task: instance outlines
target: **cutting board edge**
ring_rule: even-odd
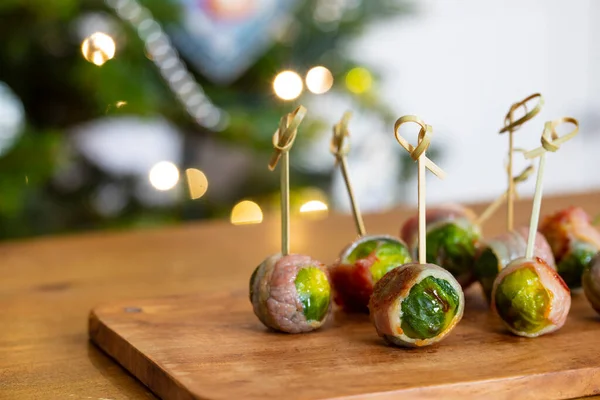
[[[500,377],[496,379],[480,380],[369,393],[328,397],[322,400],[350,400],[366,398],[375,398],[379,400],[396,399],[400,396],[407,398],[419,400],[444,398],[449,399],[463,399],[467,397],[493,396],[498,399],[512,399],[516,396],[521,399],[540,399],[540,393],[531,387],[544,388],[544,399],[567,399],[600,394],[600,366],[537,374]],[[151,358],[144,354],[111,328],[102,318],[103,310],[110,311],[125,304],[114,302],[98,306],[90,311],[88,328],[91,341],[161,399],[191,400],[211,398],[194,394]],[[165,300],[172,301],[178,298],[195,297],[190,295],[180,295],[155,298],[145,300]]]
[[[107,355],[124,368],[136,379],[149,389],[161,399],[190,400],[198,400],[202,398],[195,396],[190,392],[179,382],[172,377],[153,360],[144,354],[112,329],[102,320],[97,311],[105,307],[101,305],[91,310],[88,319],[88,331],[90,340]],[[143,364],[139,362],[135,360],[144,360]],[[175,387],[170,383],[175,382]]]

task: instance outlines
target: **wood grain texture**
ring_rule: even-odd
[[[145,387],[96,347],[88,342],[87,324],[89,311],[98,304],[162,296],[193,294],[208,294],[235,290],[245,292],[248,278],[254,267],[268,255],[278,251],[279,219],[268,214],[261,225],[233,226],[224,221],[196,223],[170,228],[122,233],[97,233],[0,243],[0,399],[140,399],[155,398]],[[332,215],[325,220],[315,221],[295,219],[292,228],[292,251],[308,254],[325,262],[333,262],[339,250],[355,236],[352,217],[346,215]],[[385,213],[365,216],[365,223],[369,232],[396,235],[402,222],[416,211],[403,207]],[[600,214],[600,193],[544,198],[542,215],[572,205],[580,205],[593,215]],[[499,234],[505,228],[505,215],[503,209],[489,221],[484,230],[485,235]],[[526,224],[531,207],[531,199],[516,203],[516,224]],[[484,204],[474,208],[481,212]]]
[[[253,315],[246,291],[226,292],[220,295],[197,295],[126,302],[95,308],[90,317],[91,339],[163,399],[262,399],[267,397],[293,399],[328,399],[353,397],[432,399],[436,398],[453,399],[480,397],[514,399],[561,399],[600,393],[600,350],[597,346],[600,326],[600,317],[591,309],[582,293],[575,294],[572,309],[567,323],[558,333],[534,339],[519,338],[507,333],[499,319],[488,310],[478,286],[468,292],[465,316],[449,337],[437,345],[421,349],[400,349],[386,345],[377,335],[367,316],[338,313],[330,327],[305,335],[280,334],[267,330]]]

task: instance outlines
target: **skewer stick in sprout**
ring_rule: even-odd
[[[508,189],[504,192],[485,209],[477,218],[475,222],[477,225],[482,226],[500,207],[508,198],[510,189]],[[513,185],[514,189],[514,198],[519,200],[519,196],[516,187],[517,184],[522,183],[528,180],[531,175],[535,172],[535,168],[533,164],[530,164],[517,175],[512,178]],[[515,148],[512,152],[521,152],[525,154],[526,150],[519,148]],[[507,171],[508,169],[508,163],[507,165]]]
[[[564,325],[571,305],[570,291],[567,285],[555,270],[549,266],[545,260],[539,257],[534,257],[534,248],[538,225],[542,198],[543,181],[547,151],[556,152],[562,144],[571,139],[577,134],[579,129],[577,120],[568,116],[552,121],[546,122],[541,139],[542,146],[524,154],[527,159],[540,158],[538,168],[536,185],[530,221],[529,232],[525,257],[517,258],[498,274],[494,282],[492,293],[492,307],[498,314],[510,331],[520,336],[535,337],[558,330]],[[560,137],[556,132],[556,128],[565,123],[573,124],[574,130]]]
[[[366,233],[361,213],[357,203],[352,185],[349,176],[346,158],[350,148],[348,143],[345,143],[345,139],[349,136],[348,124],[352,114],[349,110],[343,114],[342,120],[333,126],[333,135],[330,147],[330,150],[336,158],[336,165],[339,164],[347,190],[351,205],[354,220],[358,235],[362,237]]]
[[[429,146],[433,129],[417,117],[409,115],[396,120],[394,131],[396,139],[418,164],[419,248],[419,263],[410,263],[390,271],[376,284],[369,305],[372,320],[378,334],[391,344],[406,347],[418,347],[431,345],[446,337],[462,317],[464,309],[464,295],[460,285],[450,272],[436,265],[426,263],[426,233],[425,174],[427,168],[440,178],[445,178],[445,172],[426,157],[425,152]],[[416,123],[420,128],[417,147],[413,146],[399,134],[399,127],[408,122]]]
[[[400,239],[389,235],[367,235],[364,227],[364,223],[355,197],[347,166],[346,156],[351,148],[346,140],[349,136],[348,124],[352,114],[346,111],[339,123],[335,124],[333,128],[333,134],[330,146],[330,150],[336,159],[336,165],[339,165],[346,185],[352,209],[356,229],[359,237],[343,249],[338,259],[329,268],[331,280],[334,290],[334,300],[346,311],[355,311],[364,312],[368,311],[368,305],[375,283],[391,270],[412,261],[410,251],[407,245]]]
[[[311,331],[320,327],[325,323],[331,314],[331,289],[325,265],[306,255],[290,254],[289,249],[290,240],[289,227],[289,152],[295,140],[298,128],[307,110],[301,106],[293,112],[284,116],[281,120],[278,128],[273,137],[273,146],[275,151],[269,163],[269,169],[274,170],[278,163],[281,171],[281,253],[268,256],[255,270],[249,279],[250,299],[255,314],[264,325],[272,329],[289,333],[299,333]]]
[[[508,162],[507,173],[508,180],[507,201],[507,230],[511,232],[514,228],[514,212],[515,186],[515,182],[513,178],[513,174],[514,132],[520,128],[524,123],[530,120],[538,114],[544,104],[543,98],[540,93],[535,93],[516,103],[511,106],[505,118],[505,126],[500,130],[500,134],[508,132],[509,136]],[[538,98],[538,102],[531,111],[527,111],[527,103]],[[516,120],[514,120],[516,112],[522,108],[525,114]]]

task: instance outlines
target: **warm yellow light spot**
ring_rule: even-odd
[[[284,100],[292,100],[296,98],[301,94],[303,87],[303,83],[301,78],[296,72],[292,71],[283,71],[276,76],[273,82],[273,88],[276,95],[280,98]]]
[[[115,102],[117,103],[115,104],[117,108],[120,108],[128,104],[127,103],[126,101],[117,101],[119,102]]]
[[[333,76],[331,72],[326,68],[322,66],[318,66],[309,70],[306,76],[306,85],[309,90],[313,93],[317,94],[321,94],[325,93],[330,90],[333,84]]]
[[[230,219],[232,224],[236,225],[253,224],[257,224],[262,222],[263,218],[263,214],[261,209],[259,205],[251,201],[245,200],[238,203],[234,206],[232,210]]]
[[[96,65],[101,66],[107,61],[113,58],[116,50],[116,46],[113,38],[106,34],[101,32],[96,32],[83,40],[81,47],[81,52],[86,60]]]
[[[372,85],[372,75],[366,68],[357,67],[352,69],[347,73],[346,78],[346,85],[349,91],[358,94],[364,93],[370,89]]]
[[[316,220],[321,219],[326,217],[328,213],[328,207],[326,203],[322,201],[318,200],[312,200],[303,204],[300,208],[300,212],[303,216],[305,218]]]
[[[328,206],[324,202],[317,200],[312,200],[303,204],[300,208],[300,212],[302,213],[320,211],[326,211],[328,210]]]
[[[158,190],[163,191],[170,190],[178,183],[179,179],[179,171],[177,167],[172,163],[167,161],[163,161],[154,165],[151,169],[149,173],[149,180],[152,186]]]
[[[193,168],[189,168],[185,170],[186,174],[188,187],[190,194],[191,199],[198,199],[203,196],[206,192],[208,187],[208,181],[204,173],[197,169]]]

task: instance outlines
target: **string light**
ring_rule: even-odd
[[[191,199],[198,199],[202,197],[206,192],[208,188],[208,181],[205,174],[201,171],[197,169],[193,168],[189,168],[185,170],[187,181],[188,187],[190,194]]]
[[[152,186],[156,189],[160,191],[164,191],[172,189],[178,183],[179,179],[179,171],[177,167],[171,162],[165,161],[161,161],[153,166],[149,172],[149,180]]]
[[[333,84],[333,76],[331,72],[325,67],[321,66],[317,66],[310,69],[307,74],[305,80],[308,90],[315,94],[322,94],[328,92],[331,88]]]
[[[285,71],[278,73],[273,82],[273,88],[276,95],[280,98],[284,100],[291,100],[295,99],[301,95],[303,88],[303,83],[301,78],[296,72],[292,71]]]
[[[180,58],[167,35],[148,9],[140,4],[137,0],[105,0],[106,4],[113,9],[120,18],[130,23],[144,42],[146,55],[159,69],[162,76],[176,96],[179,101],[194,120],[201,126],[215,131],[224,130],[228,126],[229,117],[225,111],[215,106],[205,94],[202,88],[194,78]]]
[[[82,54],[86,60],[98,66],[102,66],[107,61],[113,58],[116,50],[116,46],[113,38],[106,34],[101,32],[96,32],[84,39],[81,45],[81,50]]]
[[[352,69],[347,73],[346,78],[346,85],[349,91],[356,94],[360,94],[367,91],[371,88],[372,84],[372,76],[370,72],[366,69],[361,67],[357,67]]]
[[[260,207],[257,203],[251,201],[245,200],[238,203],[234,206],[232,210],[230,219],[232,224],[235,225],[256,224],[261,223],[263,219],[263,215],[262,211]]]

